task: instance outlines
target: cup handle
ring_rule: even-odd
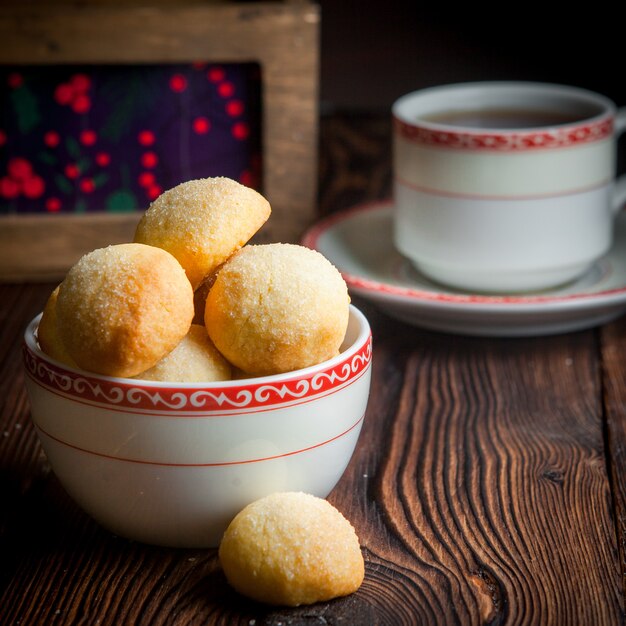
[[[615,180],[612,202],[612,211],[616,214],[620,212],[626,203],[626,173]],[[626,130],[626,107],[620,107],[617,111],[614,124],[615,134],[617,138]]]

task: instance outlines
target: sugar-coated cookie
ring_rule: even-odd
[[[338,270],[320,253],[299,245],[274,243],[262,245],[248,245],[231,257],[221,268],[206,300],[205,323],[209,335],[218,349],[233,365],[249,374],[259,376],[291,371],[319,363],[334,356],[341,346],[347,327],[349,315],[349,298],[346,284]]]
[[[57,321],[56,306],[59,290],[59,286],[57,286],[50,295],[44,308],[38,327],[37,335],[39,344],[42,350],[51,357],[60,362],[71,367],[78,368],[77,364],[69,354],[59,336],[57,328]]]
[[[270,204],[261,194],[229,178],[217,177],[187,181],[162,193],[150,206],[138,224],[134,241],[164,248],[177,258],[185,270],[194,289],[220,264],[249,240],[267,220],[271,212]]]
[[[350,594],[358,589],[364,579],[364,563],[355,530],[346,518],[326,500],[307,494],[296,492],[275,493],[248,505],[231,522],[224,535],[219,550],[219,557],[228,582],[240,593],[258,601],[274,605],[295,606],[323,601]]]
[[[115,245],[95,250],[84,256],[71,268],[59,289],[56,311],[59,335],[69,354],[82,369],[107,375],[131,377],[152,367],[175,347],[188,332],[194,312],[193,291],[183,269],[174,257],[163,249],[136,243]]]
[[[137,379],[156,381],[183,382],[207,382],[231,380],[232,370],[230,365],[217,350],[208,336],[205,327],[201,325],[192,324],[187,334],[174,349],[150,369],[136,376]]]

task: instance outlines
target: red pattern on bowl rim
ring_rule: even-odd
[[[370,366],[372,355],[371,331],[356,351],[350,349],[329,361],[323,369],[318,365],[286,374],[220,383],[165,383],[118,378],[96,375],[68,368],[46,357],[36,345],[30,345],[27,340],[23,346],[23,356],[26,373],[38,384],[54,393],[86,404],[128,412],[163,414],[184,417],[256,412],[304,403],[334,392],[356,381]]]

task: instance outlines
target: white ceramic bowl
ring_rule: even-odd
[[[325,498],[341,477],[351,457],[361,429],[369,393],[371,373],[371,334],[368,322],[361,312],[351,305],[349,325],[340,355],[319,365],[287,374],[218,383],[193,384],[152,382],[109,377],[74,370],[56,362],[41,351],[35,338],[40,315],[32,321],[25,332],[24,357],[26,386],[35,427],[52,468],[67,491],[86,512],[115,534],[147,543],[183,547],[217,547],[224,529],[236,513],[250,502],[275,491],[300,490]]]

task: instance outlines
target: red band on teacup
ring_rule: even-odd
[[[421,194],[455,199],[460,200],[499,201],[505,201],[509,202],[535,200],[554,198],[561,198],[589,193],[606,187],[611,183],[611,179],[605,179],[583,187],[573,187],[549,193],[505,194],[491,194],[465,193],[452,191],[419,185],[399,176],[395,176],[393,181],[397,184],[403,186]]]
[[[482,132],[437,130],[411,124],[394,117],[394,131],[403,138],[415,143],[446,148],[465,150],[485,150],[503,152],[563,148],[603,140],[613,133],[613,116],[584,124],[540,131],[510,131],[486,133]]]
[[[184,387],[149,386],[136,382],[92,377],[86,374],[65,369],[45,360],[25,345],[24,350],[24,362],[28,375],[42,386],[54,392],[78,401],[114,410],[124,410],[134,412],[156,412],[184,416],[205,414],[244,413],[252,410],[261,411],[304,402],[333,392],[359,378],[372,361],[371,334],[358,352],[328,368],[291,379],[277,381],[253,382],[254,378],[237,386],[220,385]]]

